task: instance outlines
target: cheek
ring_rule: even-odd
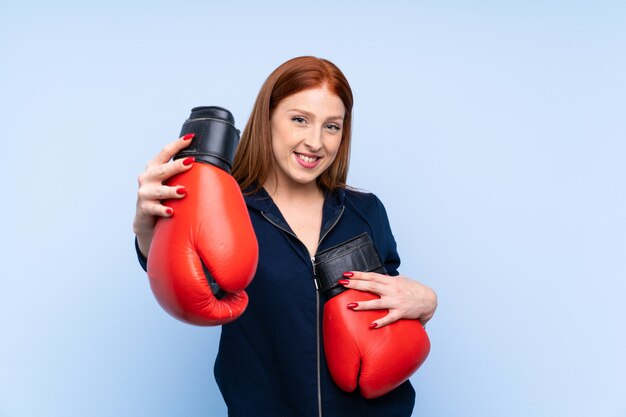
[[[281,152],[281,150],[284,146],[284,140],[281,135],[280,131],[279,131],[275,129],[273,131],[272,129],[271,140],[271,146],[272,150],[275,155]]]
[[[329,154],[333,155],[332,156],[333,161],[334,160],[338,153],[341,146],[341,142],[342,142],[341,138],[336,140],[335,140],[329,148]]]
[[[273,126],[271,132],[271,144],[274,151],[278,151],[287,149],[293,146],[293,133],[289,127],[279,126]]]

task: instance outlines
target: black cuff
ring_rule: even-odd
[[[139,263],[143,270],[147,272],[147,259],[143,254],[139,248],[138,243],[137,237],[135,235],[135,247]]]
[[[336,282],[343,277],[343,273],[347,271],[374,272],[385,274],[387,273],[385,268],[382,264],[371,239],[366,232],[358,236],[340,244],[325,250],[316,255],[314,263],[316,283],[318,290],[329,299],[337,295],[346,290],[346,288]]]

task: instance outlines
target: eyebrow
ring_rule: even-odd
[[[297,108],[293,108],[287,111],[290,112],[298,112],[303,114],[307,116],[312,118],[313,116],[313,114],[307,111]],[[341,116],[337,115],[338,116],[332,116],[327,118],[327,120],[341,120],[343,121],[345,116]]]

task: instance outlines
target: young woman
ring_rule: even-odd
[[[320,251],[346,241],[364,232],[369,234],[389,275],[354,272],[344,287],[376,293],[381,299],[359,302],[348,307],[356,311],[378,309],[389,310],[371,324],[372,331],[401,319],[415,319],[425,324],[433,315],[437,304],[436,295],[431,289],[397,273],[400,261],[384,207],[375,195],[350,189],[346,185],[350,149],[353,96],[349,84],[340,70],[329,61],[313,57],[298,57],[284,63],[273,72],[262,86],[238,147],[232,173],[242,189],[259,245],[259,262],[255,278],[247,290],[250,300],[246,312],[236,321],[223,326],[215,370],[216,379],[231,416],[410,416],[414,405],[415,393],[409,381],[378,399],[366,400],[358,393],[344,393],[333,382],[328,372],[320,339],[320,314],[322,301],[315,287],[311,259]],[[172,162],[171,157],[191,142],[181,138],[166,146],[148,165],[139,178],[137,209],[134,225],[139,259],[144,269],[156,219],[173,215],[165,200],[185,198],[184,187],[163,185],[165,180],[192,167],[180,159]]]

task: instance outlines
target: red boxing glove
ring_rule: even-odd
[[[245,203],[237,183],[229,173],[239,138],[239,132],[235,129],[233,117],[227,110],[217,107],[200,107],[192,109],[191,117],[185,122],[181,134],[196,133],[191,144],[176,155],[174,159],[194,156],[196,161],[191,169],[171,178],[167,184],[183,185],[187,191],[185,198],[166,203],[175,211],[172,217],[158,219],[148,257],[148,274],[152,290],[160,305],[174,317],[190,324],[205,326],[218,325],[233,321],[243,313],[248,303],[248,297],[244,290],[250,283],[255,273],[258,260],[258,245]]]
[[[379,329],[369,329],[369,325],[380,316],[385,310],[350,311],[346,306],[350,302],[371,300],[378,298],[375,294],[353,290],[347,290],[328,301],[324,307],[324,320],[323,324],[324,346],[328,366],[334,381],[344,391],[353,392],[358,386],[363,397],[370,399],[379,397],[391,391],[409,378],[425,360],[430,350],[430,343],[424,328],[418,320],[400,320]]]
[[[430,341],[421,323],[417,320],[400,320],[379,329],[370,329],[369,325],[378,318],[386,310],[375,310],[353,311],[347,308],[348,303],[375,299],[380,297],[372,293],[346,289],[337,284],[343,272],[352,270],[359,271],[386,273],[379,259],[372,242],[366,233],[345,243],[322,252],[316,256],[316,277],[320,288],[330,299],[324,304],[323,325],[324,349],[329,370],[334,381],[344,391],[351,392],[359,388],[364,397],[370,399],[379,397],[393,390],[409,378],[425,360],[430,350]]]

